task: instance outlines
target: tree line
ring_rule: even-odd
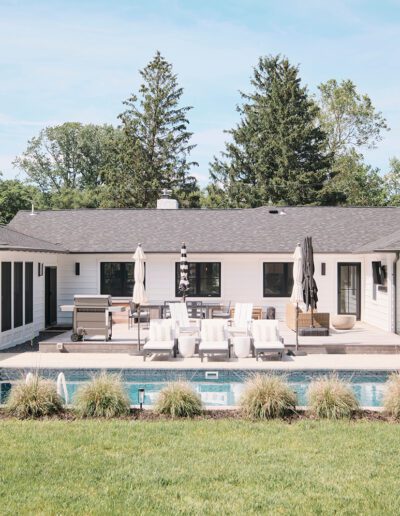
[[[209,184],[201,189],[193,173],[198,164],[190,159],[194,146],[189,126],[189,115],[192,107],[182,105],[183,91],[170,63],[158,52],[141,72],[141,86],[124,101],[118,125],[99,125],[70,122],[44,129],[28,142],[26,150],[15,159],[14,165],[26,174],[26,181],[0,179],[0,222],[7,223],[19,209],[28,209],[33,201],[38,208],[55,209],[89,207],[123,208],[136,207],[154,207],[162,189],[169,188],[182,207],[218,207],[222,208],[255,207],[268,204],[281,205],[400,205],[400,160],[392,157],[386,175],[366,163],[363,154],[364,149],[375,148],[389,129],[382,113],[376,110],[368,95],[359,93],[351,80],[337,81],[333,79],[319,85],[317,95],[312,95],[300,80],[299,69],[281,55],[261,57],[253,70],[249,91],[240,93],[242,102],[237,106],[240,122],[227,132],[226,148],[209,164]]]

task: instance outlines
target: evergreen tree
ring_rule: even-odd
[[[237,127],[228,132],[233,140],[227,144],[222,159],[214,158],[210,172],[211,180],[218,197],[223,193],[225,206],[259,206],[269,203],[295,205],[320,203],[323,186],[329,178],[330,155],[326,152],[327,137],[317,124],[318,107],[308,96],[307,88],[301,86],[297,67],[291,65],[287,59],[279,56],[261,57],[250,81],[254,89],[250,94],[241,93],[243,104],[238,109],[241,119]]]
[[[124,103],[126,110],[119,115],[125,137],[122,147],[120,167],[110,171],[105,179],[109,205],[114,206],[139,207],[154,207],[162,189],[171,189],[175,197],[185,205],[197,205],[199,201],[199,193],[196,179],[190,175],[191,168],[197,164],[189,160],[190,153],[195,146],[189,143],[192,135],[188,130],[187,112],[192,108],[180,106],[183,89],[178,86],[177,77],[172,70],[172,66],[157,52],[154,58],[140,73],[143,80],[138,95],[132,94]]]

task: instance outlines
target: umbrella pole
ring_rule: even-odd
[[[296,304],[296,344],[295,348],[297,352],[299,344],[298,339],[298,301]]]
[[[140,352],[140,305],[139,303],[137,307],[138,323],[138,348]]]

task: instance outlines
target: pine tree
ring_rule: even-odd
[[[215,158],[211,166],[210,174],[212,183],[226,198],[225,204],[233,207],[264,205],[268,203],[293,205],[306,204],[320,204],[321,191],[329,176],[330,157],[326,151],[326,136],[317,123],[318,108],[308,95],[307,89],[301,86],[297,67],[291,65],[286,58],[276,57],[261,57],[250,81],[254,89],[250,94],[241,93],[243,104],[238,109],[241,119],[237,127],[229,132],[233,140],[226,144],[226,150],[222,154],[222,159]]]
[[[190,143],[192,134],[188,129],[187,113],[192,107],[180,107],[180,101],[184,90],[178,86],[177,77],[172,70],[172,66],[157,52],[154,58],[140,73],[143,81],[140,87],[138,95],[132,94],[124,103],[126,110],[119,115],[125,137],[121,152],[121,166],[106,177],[106,183],[109,205],[133,207],[154,207],[162,189],[170,189],[175,197],[186,205],[196,205],[199,201],[199,191],[195,177],[190,175],[190,171],[197,163],[189,161],[189,155],[195,146]]]

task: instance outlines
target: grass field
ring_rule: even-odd
[[[286,514],[399,514],[400,508],[400,425],[381,422],[321,422],[306,420],[290,424],[282,422],[256,423],[238,420],[152,421],[23,421],[3,420],[0,424],[0,514]]]

